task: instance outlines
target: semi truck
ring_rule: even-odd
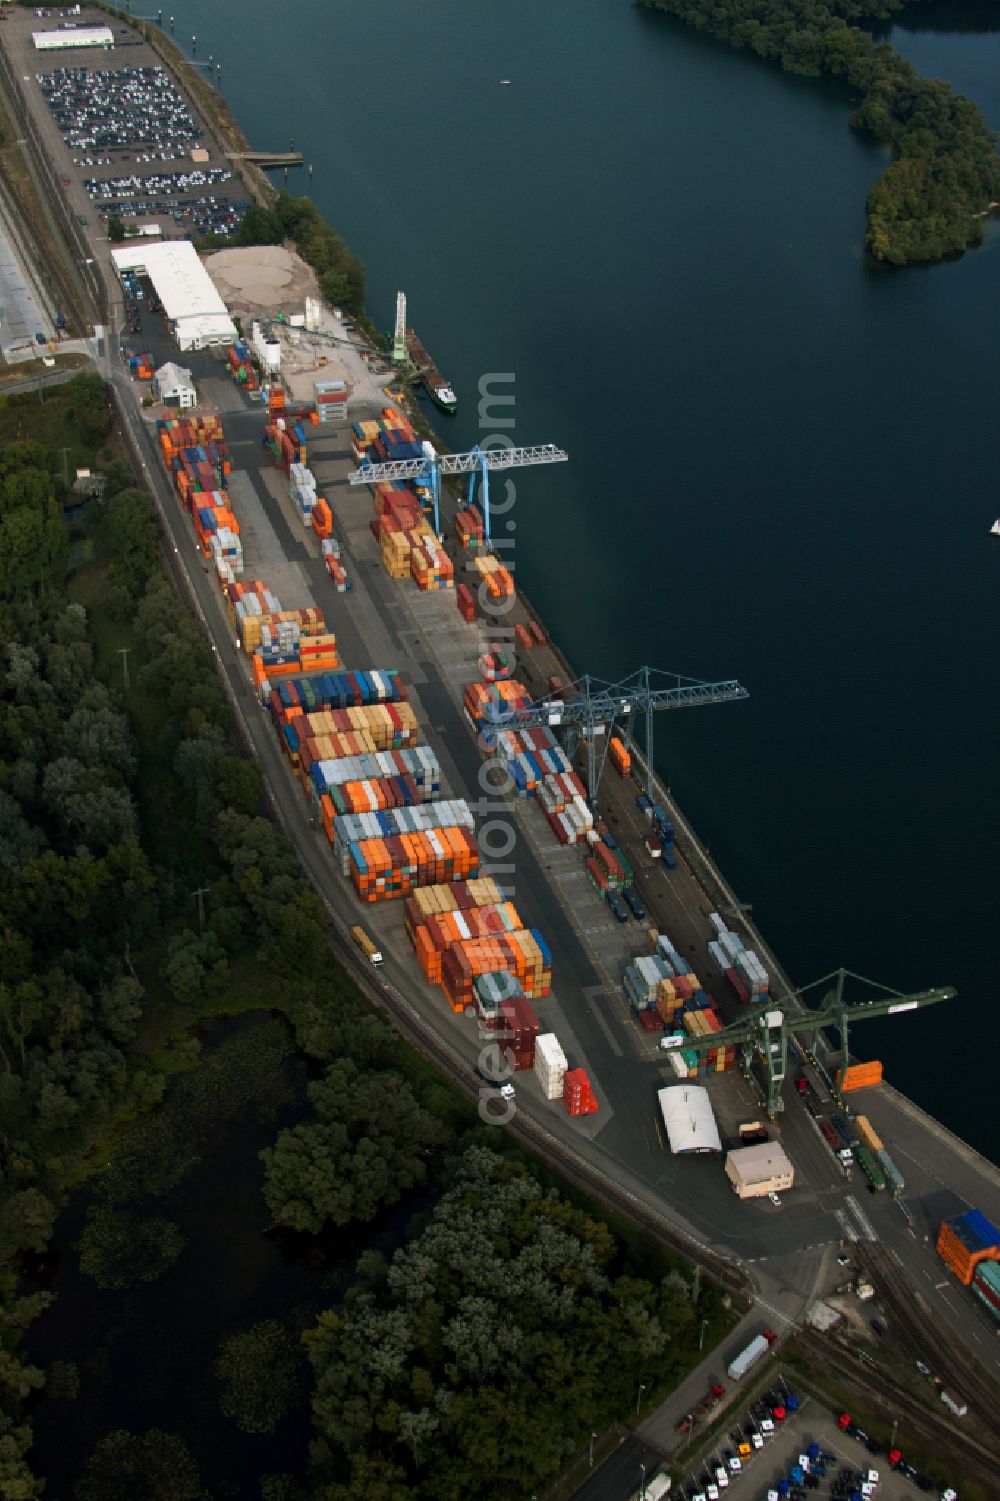
[[[687,1434],[695,1423],[701,1421],[718,1406],[727,1389],[721,1383],[713,1383],[708,1393],[689,1413],[685,1415],[677,1425],[676,1430],[678,1434]]]
[[[382,966],[383,956],[373,941],[362,927],[355,925],[350,929],[352,940],[374,967]]]
[[[755,1337],[734,1359],[726,1369],[731,1380],[738,1380],[748,1372],[751,1368],[777,1342],[777,1334],[771,1330],[765,1330],[762,1334]]]
[[[885,1177],[880,1164],[864,1145],[859,1143],[855,1151],[856,1160],[858,1164],[873,1190],[878,1191],[885,1188]]]

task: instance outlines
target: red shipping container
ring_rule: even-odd
[[[734,969],[725,969],[724,974],[726,979],[742,1004],[747,1006],[750,998],[748,988],[742,976]]]

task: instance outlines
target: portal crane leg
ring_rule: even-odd
[[[492,546],[489,494],[489,470],[486,452],[477,445],[470,452],[478,462],[478,466],[469,470],[468,506],[472,506],[475,496],[476,481],[478,476],[481,483],[481,504],[483,515],[484,539],[487,549]]]
[[[643,669],[646,694],[646,783],[646,793],[651,802],[654,800],[654,713],[649,688],[649,671],[648,666]]]

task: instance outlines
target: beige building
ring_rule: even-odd
[[[738,1196],[743,1199],[761,1196],[790,1189],[794,1181],[794,1169],[786,1153],[777,1143],[770,1141],[733,1150],[728,1153],[725,1164],[725,1172]]]

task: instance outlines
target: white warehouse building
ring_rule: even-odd
[[[120,277],[127,272],[148,276],[162,305],[181,351],[231,344],[237,340],[237,330],[219,293],[191,243],[186,240],[170,240],[157,243],[133,243],[112,251],[113,262]]]
[[[32,37],[35,48],[40,51],[68,48],[114,48],[114,38],[111,29],[107,27],[65,27],[33,32]]]
[[[721,1152],[722,1144],[706,1088],[697,1085],[680,1083],[659,1089],[658,1098],[672,1154],[687,1153]]]
[[[195,385],[190,371],[172,362],[168,362],[155,372],[154,380],[160,401],[166,405],[187,409],[196,405],[197,398]]]

